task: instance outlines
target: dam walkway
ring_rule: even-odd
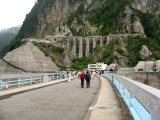
[[[61,73],[56,73],[52,74],[36,74],[6,75],[1,75],[1,79],[0,84],[1,88],[0,95],[0,120],[134,120],[160,120],[160,90],[144,84],[138,82],[129,78],[113,73],[106,73],[101,76],[97,76],[91,80],[91,88],[81,88],[80,83],[81,81],[76,76],[72,77],[72,82],[70,83],[67,82],[67,78],[63,77]],[[5,81],[6,78],[13,78],[13,76],[18,78],[18,80],[9,81]],[[19,86],[18,87],[9,88],[13,86]],[[22,85],[27,84],[26,87]]]
[[[14,95],[7,95],[7,92],[11,90],[1,91],[0,94],[1,95],[4,91],[6,95],[4,96],[0,96],[0,115],[0,120],[85,120],[90,120],[88,119],[95,120],[123,120],[123,116],[121,107],[114,91],[110,83],[105,80],[100,81],[99,77],[95,77],[94,80],[91,80],[91,87],[89,88],[85,88],[87,87],[81,88],[80,85],[80,81],[78,78],[74,78],[70,84],[66,81],[58,84],[51,85],[46,87],[36,89],[26,92],[21,92],[17,94]],[[106,108],[105,110],[104,108],[104,104]],[[14,88],[17,89],[21,89],[19,88]],[[112,109],[112,108],[116,108],[117,109]],[[8,92],[8,94],[10,94],[10,92]]]

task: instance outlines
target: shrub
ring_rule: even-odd
[[[119,53],[122,54],[125,52],[125,51],[119,47],[115,50]]]
[[[93,63],[93,61],[91,57],[83,57],[81,58],[75,58],[72,60],[73,64],[71,67],[72,69],[81,70],[88,67],[86,66],[91,63]]]
[[[10,51],[11,51],[19,47],[23,44],[21,39],[17,39],[19,40],[15,40],[10,46]]]
[[[112,51],[107,49],[103,52],[103,58],[107,58],[111,56]]]
[[[49,56],[49,55],[48,51],[45,50],[44,52],[45,56]]]

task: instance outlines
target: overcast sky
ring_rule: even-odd
[[[37,0],[0,0],[0,29],[8,28],[10,27],[14,27],[22,24],[25,18],[26,14],[28,14],[34,5]]]

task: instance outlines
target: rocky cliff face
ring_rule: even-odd
[[[148,12],[153,14],[157,16],[158,17],[160,17],[160,0],[133,0],[132,6],[137,9],[145,13]]]
[[[51,35],[77,36],[86,35],[105,35],[111,33],[119,32],[124,33],[145,33],[144,28],[139,17],[134,13],[133,8],[139,10],[144,13],[148,12],[153,14],[159,18],[160,12],[160,0],[129,0],[119,1],[115,0],[111,1],[107,0],[80,0],[82,1],[76,0],[38,0],[31,12],[27,15],[22,27],[17,37],[18,38],[35,37],[39,37]],[[106,16],[112,20],[108,23],[105,23]],[[98,23],[95,19],[100,19],[102,23]],[[106,28],[106,32],[101,32]],[[105,11],[109,11],[108,13]]]
[[[34,6],[31,12],[27,15],[22,27],[22,28],[18,36],[18,37],[25,38],[23,37],[38,36],[44,36],[57,34],[61,33],[62,34],[71,31],[66,30],[67,28],[63,26],[66,21],[70,15],[78,11],[85,9],[91,10],[96,8],[102,4],[104,2],[100,0],[94,0],[96,1],[90,0],[67,0],[38,0],[36,4]],[[27,24],[29,24],[28,28],[27,25]],[[33,29],[35,30],[31,30],[31,28]],[[34,22],[32,21],[33,19],[34,21]],[[58,28],[58,32],[57,30]],[[62,32],[63,31],[65,32]]]

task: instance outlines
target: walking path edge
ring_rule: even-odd
[[[36,89],[37,89],[48,86],[55,84],[56,84],[67,81],[68,80],[66,77],[65,79],[61,79],[47,82],[44,82],[33,85],[23,87],[11,89],[8,90],[0,91],[0,97],[11,95],[13,95],[25,92],[30,91]],[[77,77],[78,76],[75,76],[70,79],[73,79]]]

